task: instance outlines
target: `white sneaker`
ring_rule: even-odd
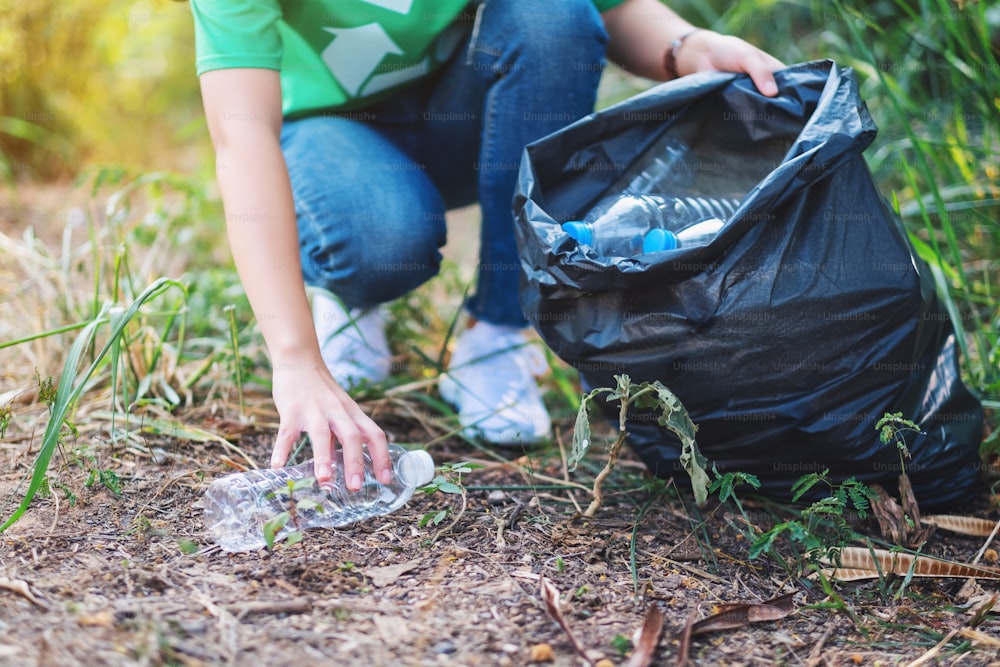
[[[458,338],[446,373],[441,376],[438,385],[442,398],[456,407],[461,425],[468,436],[478,436],[490,443],[502,445],[524,445],[537,443],[550,435],[551,421],[533,376],[542,374],[546,368],[545,360],[536,346],[530,345],[517,328],[478,322]]]
[[[354,388],[363,384],[380,382],[390,377],[391,357],[384,329],[384,314],[381,308],[347,310],[333,294],[320,288],[308,287],[306,292],[310,298],[314,322],[323,360],[338,383],[345,388]]]

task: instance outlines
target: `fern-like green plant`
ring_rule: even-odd
[[[800,565],[817,562],[821,560],[834,561],[843,547],[857,536],[847,523],[846,512],[854,510],[860,518],[865,518],[870,510],[872,500],[876,498],[874,490],[852,477],[834,485],[828,478],[829,469],[804,475],[792,486],[793,501],[797,502],[816,485],[821,483],[828,486],[830,494],[817,500],[803,510],[798,519],[789,519],[754,537],[751,542],[749,557],[754,559],[766,554],[786,566],[785,560],[776,552],[774,545],[778,537],[783,535],[803,549],[803,559]]]

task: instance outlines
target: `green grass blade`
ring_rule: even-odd
[[[0,534],[11,526],[25,513],[45,478],[51,458],[59,442],[61,430],[72,409],[88,386],[88,382],[102,361],[123,333],[125,328],[145,302],[171,287],[182,287],[175,281],[161,277],[149,286],[129,307],[117,323],[112,327],[108,341],[83,374],[77,376],[77,370],[84,355],[93,343],[98,329],[106,320],[110,305],[105,305],[95,319],[84,328],[71,347],[58,384],[56,396],[38,454],[35,461],[29,485],[19,506],[0,528]]]

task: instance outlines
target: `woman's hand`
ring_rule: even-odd
[[[271,460],[272,468],[285,465],[292,448],[302,433],[308,434],[312,445],[315,476],[320,483],[330,480],[333,475],[332,464],[334,446],[339,445],[343,451],[344,478],[350,491],[361,488],[364,477],[363,444],[367,444],[377,478],[383,483],[390,483],[392,476],[392,465],[388,452],[385,434],[360,408],[333,379],[320,359],[299,361],[287,360],[273,362],[273,397],[280,416],[280,424],[275,440]]]
[[[697,30],[688,36],[675,51],[674,66],[679,76],[705,71],[743,72],[750,76],[755,85],[762,94],[773,97],[778,93],[773,72],[784,67],[783,63],[771,55],[739,38],[706,30]]]
[[[770,96],[778,94],[772,71],[785,67],[779,60],[739,38],[720,34],[709,30],[698,30],[658,0],[626,0],[602,14],[609,35],[608,54],[610,58],[634,74],[657,80],[665,80],[673,76],[706,71],[742,72],[748,74],[761,93]]]

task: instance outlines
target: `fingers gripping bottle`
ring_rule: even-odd
[[[323,509],[303,509],[296,512],[299,530],[319,527],[336,528],[374,517],[388,514],[403,506],[412,496],[415,489],[432,481],[436,468],[428,452],[421,450],[408,451],[397,445],[388,445],[392,464],[392,481],[387,485],[381,484],[375,476],[369,452],[364,452],[365,473],[361,490],[349,492],[344,478],[342,452],[338,449],[334,462],[334,478],[320,488],[314,480],[310,487],[293,492],[296,501],[309,498]],[[264,469],[232,474],[212,481],[202,500],[206,525],[214,540],[227,552],[245,552],[265,547],[264,524],[290,507],[287,495],[288,482],[314,477],[312,460],[296,466],[277,469]],[[276,535],[278,539],[295,530],[295,526],[288,524]]]

